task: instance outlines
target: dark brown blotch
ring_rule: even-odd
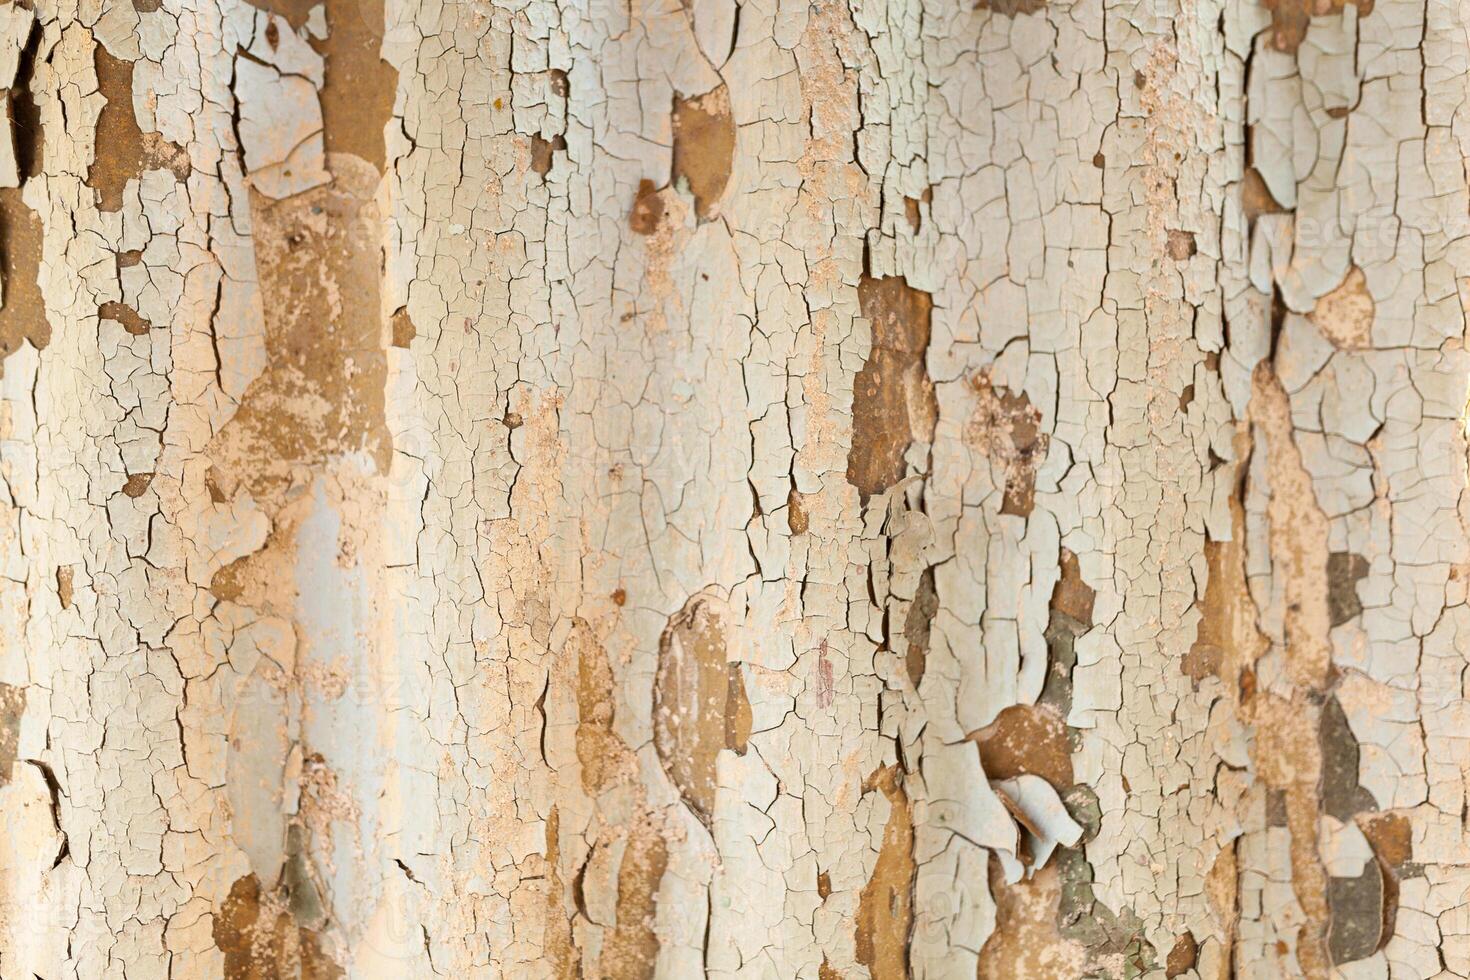
[[[1351,552],[1331,552],[1328,557],[1328,603],[1331,625],[1335,627],[1350,621],[1362,613],[1363,607],[1357,592],[1357,584],[1368,575],[1371,566],[1365,557]]]

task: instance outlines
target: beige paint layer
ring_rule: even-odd
[[[1467,13],[1451,3],[1217,0],[637,0],[624,4],[401,0],[13,0],[0,11],[0,625],[0,978],[304,978],[1343,978],[1470,978],[1466,830],[1470,541],[1467,477]]]

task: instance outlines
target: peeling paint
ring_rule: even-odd
[[[717,204],[730,178],[735,148],[736,133],[727,90],[722,85],[706,93],[688,98],[675,95],[672,117],[673,136],[672,169],[673,181],[685,181],[694,197],[696,214],[702,219],[709,219],[717,215]]]
[[[908,798],[894,769],[890,768],[874,773],[865,786],[865,792],[880,792],[889,805],[889,816],[883,827],[882,842],[872,876],[861,891],[856,916],[856,960],[867,967],[874,980],[899,980],[909,976],[907,947],[913,923],[912,889],[915,872],[913,819]]]
[[[1470,977],[1464,910],[1467,497],[1463,112],[1467,39],[1454,10],[1408,3],[1084,5],[1026,0],[954,5],[756,5],[719,0],[585,10],[542,5],[108,0],[89,7],[0,7],[0,84],[11,139],[0,141],[0,547],[1,715],[0,958],[15,976],[1100,977]]]
[[[106,102],[97,123],[97,144],[106,150],[97,154],[88,172],[87,183],[98,192],[100,211],[111,212],[121,211],[126,181],[139,178],[146,169],[169,170],[177,181],[186,181],[192,169],[187,150],[163,138],[156,132],[143,132],[134,113],[134,72],[132,63],[112,56],[103,45],[95,48],[95,66],[98,89]]]
[[[1271,39],[1272,46],[1277,50],[1285,52],[1296,52],[1306,36],[1311,18],[1332,15],[1341,15],[1348,5],[1356,6],[1358,18],[1368,17],[1374,10],[1373,0],[1281,0],[1263,0],[1263,4],[1270,13],[1272,30]]]
[[[847,464],[847,480],[864,495],[881,493],[892,487],[908,471],[905,456],[912,442],[931,440],[936,412],[933,390],[924,362],[930,339],[931,296],[910,286],[901,276],[878,279],[866,278],[857,287],[861,312],[872,324],[872,343],[868,359],[854,380],[852,416],[853,436]]]
[[[1049,436],[1039,429],[1040,414],[1030,403],[1028,396],[995,387],[989,376],[982,372],[974,377],[975,407],[966,427],[966,440],[1001,470],[1004,481],[1004,494],[1000,513],[1027,516],[1032,512],[1035,500],[1035,473],[1049,447]]]
[[[370,166],[353,156],[333,155],[334,183],[279,202],[252,197],[252,226],[265,313],[266,349],[271,354],[270,367],[252,384],[228,426],[219,435],[214,452],[218,466],[258,494],[286,483],[294,465],[324,461],[330,454],[364,451],[386,472],[390,448],[384,422],[384,364],[379,290],[379,219],[372,197],[377,178]]]
[[[251,874],[235,881],[213,921],[213,940],[224,955],[224,977],[228,980],[263,980],[287,976],[310,980],[334,980],[346,975],[325,950],[318,935],[295,924],[290,911],[282,905],[280,896],[262,891],[259,881]]]
[[[653,711],[655,742],[663,767],[700,819],[708,824],[714,812],[717,786],[716,761],[721,750],[744,751],[750,728],[750,711],[738,665],[727,662],[724,618],[711,597],[694,597],[671,620],[660,642],[659,670],[655,683]]]

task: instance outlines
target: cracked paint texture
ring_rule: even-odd
[[[1452,3],[1200,0],[641,0],[611,5],[532,0],[14,0],[0,8],[0,623],[0,978],[914,978],[1469,978],[1470,494],[1466,106],[1470,15]]]

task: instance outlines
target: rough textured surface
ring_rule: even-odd
[[[1470,555],[1467,12],[1452,4],[1227,0],[641,0],[636,4],[396,0],[40,0],[0,5],[0,618],[0,978],[591,978],[1470,978],[1470,851],[1466,842]]]

